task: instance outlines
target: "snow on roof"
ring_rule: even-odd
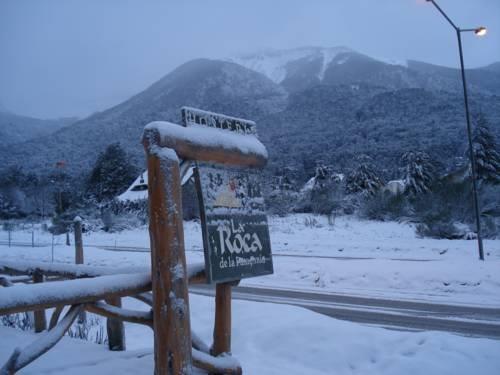
[[[118,200],[122,202],[133,202],[148,199],[148,171],[144,170],[134,181],[125,192],[118,196]],[[181,185],[185,185],[193,175],[193,166],[190,166],[187,170],[182,176]]]
[[[123,202],[130,201],[135,201],[144,200],[148,199],[148,189],[147,185],[148,179],[148,174],[147,170],[138,176],[125,192],[118,196],[118,200]]]
[[[303,187],[300,191],[300,192],[304,192],[312,190],[314,186],[316,178],[314,177],[312,177],[305,183]]]
[[[397,179],[399,180],[392,180],[388,182],[387,181],[387,185],[392,184],[399,184],[404,186],[405,185],[405,181],[401,179]]]

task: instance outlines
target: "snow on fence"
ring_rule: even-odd
[[[108,321],[124,321],[146,325],[154,329],[155,365],[155,374],[189,373],[192,365],[212,373],[223,374],[242,374],[242,369],[237,360],[230,355],[231,321],[231,284],[217,284],[214,335],[214,343],[211,350],[190,328],[188,284],[206,282],[206,277],[203,263],[187,267],[185,258],[181,198],[181,178],[178,158],[244,167],[263,167],[267,161],[267,151],[255,136],[236,134],[218,129],[195,126],[188,128],[165,122],[154,122],[144,127],[143,142],[148,160],[148,180],[152,269],[132,267],[118,269],[88,266],[81,264],[60,264],[37,262],[16,262],[0,261],[0,315],[35,310],[35,315],[44,318],[35,324],[41,333],[37,340],[23,349],[17,348],[0,371],[0,375],[13,374],[38,358],[55,345],[63,336],[77,317],[85,310],[108,317]],[[121,308],[120,297],[130,296],[142,301],[151,307],[151,311],[134,311]],[[83,264],[83,247],[81,239],[77,239],[76,261]],[[45,308],[55,308],[46,332]],[[71,306],[64,318],[58,321],[64,306]],[[124,350],[124,342],[114,347]],[[119,339],[124,335],[118,332],[115,336]],[[120,325],[111,325],[117,329]]]

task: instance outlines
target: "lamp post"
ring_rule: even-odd
[[[480,218],[480,214],[477,191],[476,165],[475,156],[473,150],[472,135],[468,99],[467,89],[463,55],[461,34],[464,32],[473,32],[478,36],[485,36],[488,30],[483,26],[471,29],[462,29],[455,25],[452,21],[446,14],[437,4],[434,0],[426,0],[427,2],[431,2],[435,7],[455,30],[457,36],[460,60],[462,82],[463,84],[464,99],[467,127],[469,150],[469,156],[471,165],[472,179],[472,183],[473,203],[475,214],[477,234],[479,257],[480,260],[484,260],[483,242],[482,242]]]

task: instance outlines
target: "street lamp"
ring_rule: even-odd
[[[427,2],[431,2],[435,7],[444,17],[456,32],[458,42],[463,88],[466,117],[469,148],[469,153],[472,175],[472,185],[473,199],[476,223],[479,256],[480,260],[484,260],[483,242],[482,241],[479,208],[476,177],[476,163],[473,148],[471,129],[469,108],[467,90],[464,64],[462,46],[461,34],[464,32],[473,32],[478,36],[485,36],[488,30],[483,26],[471,29],[462,29],[455,25],[452,21],[446,14],[437,4],[434,0],[427,0]]]

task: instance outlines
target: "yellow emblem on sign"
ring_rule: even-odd
[[[241,200],[236,197],[236,189],[237,185],[234,179],[231,179],[226,187],[226,189],[217,194],[215,201],[213,205],[214,207],[218,207],[239,208],[243,206]]]

